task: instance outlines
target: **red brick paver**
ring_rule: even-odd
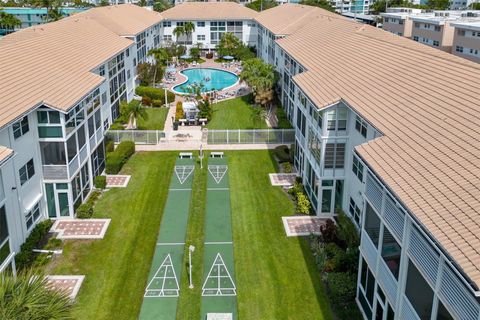
[[[131,176],[129,175],[107,175],[106,178],[107,185],[106,186],[107,188],[118,187],[125,187],[127,186]]]
[[[46,276],[47,280],[47,287],[53,290],[63,292],[67,294],[72,300],[76,297],[85,277],[83,275],[77,276],[79,275],[67,275],[57,276]]]
[[[316,235],[320,235],[320,227],[325,224],[328,218],[323,218],[307,216],[290,216],[286,217],[282,217],[283,222],[284,226],[287,236],[305,236],[313,234]]]
[[[53,232],[58,233],[57,238],[62,239],[102,239],[104,236],[110,222],[110,219],[71,219],[67,220],[57,220],[53,225],[50,231]]]
[[[296,178],[296,174],[294,173],[288,173],[290,174],[282,173],[271,173],[269,175],[272,186],[290,186],[294,185]]]

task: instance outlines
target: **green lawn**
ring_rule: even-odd
[[[293,319],[332,319],[330,307],[306,240],[302,238],[286,238],[280,216],[293,214],[294,207],[281,188],[271,188],[267,174],[276,170],[271,153],[265,151],[228,151],[236,278],[239,319]],[[62,256],[55,262],[52,274],[85,274],[86,278],[78,297],[74,315],[76,319],[137,319],[140,308],[166,199],[174,162],[178,152],[151,152],[135,154],[121,172],[133,175],[127,188],[111,189],[101,197],[95,208],[95,218],[108,217],[113,219],[104,239],[91,241],[67,241]],[[198,161],[194,179],[181,284],[177,315],[178,320],[200,319],[205,206],[207,169],[199,170]],[[191,243],[197,248],[193,254],[193,273],[194,289],[188,289],[188,247]]]
[[[248,102],[247,96],[233,99],[220,102],[213,105],[213,113],[212,120],[205,126],[209,129],[266,129],[268,127],[265,121],[255,116],[254,110]]]
[[[165,122],[169,109],[164,107],[160,108],[147,108],[146,111],[148,115],[148,119],[146,120],[139,118],[137,121],[138,130],[163,130]]]
[[[154,250],[174,162],[178,152],[136,153],[124,167],[121,174],[133,174],[128,187],[113,189],[103,194],[96,205],[94,218],[112,218],[111,223],[104,239],[88,241],[66,241],[63,255],[56,261],[51,274],[80,274],[87,275],[78,296],[74,314],[75,319],[136,319],[139,312]]]

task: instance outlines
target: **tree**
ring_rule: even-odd
[[[335,12],[335,8],[333,7],[329,1],[325,0],[303,0],[299,3],[302,4],[312,6],[314,6],[327,10],[331,12]]]
[[[184,31],[187,36],[187,41],[191,36],[192,34],[195,30],[195,24],[193,22],[189,21],[187,23],[186,21],[183,27]]]
[[[186,29],[182,26],[176,26],[173,31],[173,35],[174,34],[176,38],[176,42],[178,43],[179,42],[179,38],[186,33],[185,30]]]
[[[6,272],[0,274],[0,319],[11,320],[28,320],[59,319],[72,319],[71,313],[72,303],[70,299],[66,294],[49,289],[47,280],[44,276],[36,275],[31,271],[19,273],[16,278]]]
[[[61,20],[64,16],[64,15],[61,10],[57,7],[50,9],[47,14],[47,21],[49,21],[49,22]]]
[[[150,86],[155,84],[157,80],[163,78],[165,70],[165,66],[159,62],[151,63],[146,62],[144,63],[139,63],[137,66],[137,73],[139,82],[141,86]]]
[[[0,10],[0,26],[1,26],[6,29],[14,31],[15,27],[20,27],[21,25],[21,21],[13,15]]]
[[[254,94],[255,102],[265,107],[270,105],[274,98],[274,87],[278,79],[278,76],[273,65],[267,64],[258,58],[255,58],[244,61],[243,65],[243,69],[240,75],[241,80],[246,82],[252,89]]]
[[[59,8],[62,4],[62,0],[29,0],[31,1],[31,5],[34,7],[46,8],[47,10],[46,20],[47,22],[60,20],[64,16],[60,9]]]
[[[238,48],[242,45],[241,41],[232,33],[228,32],[222,35],[220,40],[217,46],[216,45],[217,53],[221,56],[226,56],[228,55],[233,56]]]
[[[100,6],[109,6],[109,4],[110,4],[108,0],[101,0],[99,4],[97,5]]]
[[[388,6],[389,8],[396,7],[406,7],[411,8],[426,9],[430,8],[426,5],[417,5],[412,3],[407,0],[388,0]],[[370,12],[376,14],[382,13],[386,11],[387,5],[387,4],[386,0],[378,0],[370,5]]]
[[[173,6],[171,3],[166,0],[162,0],[155,2],[153,5],[153,10],[157,12],[162,12],[173,7]]]
[[[138,6],[143,7],[147,6],[147,0],[139,0],[137,4]]]
[[[191,48],[190,49],[190,55],[191,55],[193,59],[198,60],[200,57],[201,49],[203,45],[202,43],[197,43],[196,45]]]
[[[145,120],[149,119],[148,118],[148,114],[145,109],[138,100],[133,100],[129,102],[123,101],[122,101],[120,105],[120,111],[122,115],[125,119],[128,119],[127,129],[135,129],[137,128],[136,121],[138,117],[140,117]]]
[[[431,9],[436,10],[447,10],[450,6],[450,0],[428,0],[427,2],[427,6]]]
[[[258,0],[254,1],[245,5],[247,7],[256,11],[261,11],[272,8],[278,5],[275,1],[271,0]]]
[[[471,3],[470,5],[470,9],[473,10],[480,10],[480,2],[475,2],[477,3]]]

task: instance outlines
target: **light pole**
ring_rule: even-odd
[[[190,282],[189,287],[190,289],[194,288],[194,286],[192,282],[192,268],[191,255],[193,251],[194,253],[195,247],[192,245],[190,245],[189,248],[189,284]]]
[[[201,166],[201,169],[203,169],[203,161],[204,155],[202,145],[200,145],[199,157]]]

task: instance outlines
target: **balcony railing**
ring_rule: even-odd
[[[68,169],[66,165],[43,165],[43,173],[44,179],[49,180],[64,180],[68,179]]]

